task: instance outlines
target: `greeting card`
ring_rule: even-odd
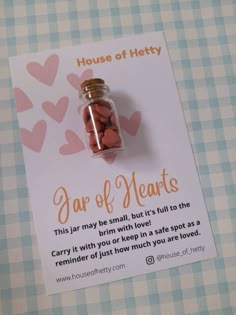
[[[13,57],[10,57],[10,68],[24,156],[30,200],[41,258],[47,294],[83,288],[199,261],[215,257],[216,251],[207,212],[174,78],[163,33],[159,32],[139,35],[113,40]],[[81,83],[92,78],[102,78],[110,88],[110,97],[114,102],[126,150],[105,157],[95,158],[90,156],[79,96]]]

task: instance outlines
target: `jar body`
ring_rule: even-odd
[[[124,149],[124,144],[119,124],[119,121],[114,102],[106,95],[101,96],[103,97],[84,99],[82,111],[83,121],[85,126],[87,142],[88,147],[90,152],[93,157],[101,157],[106,156],[110,154]]]

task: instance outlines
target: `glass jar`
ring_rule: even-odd
[[[88,147],[93,157],[102,157],[107,155],[124,149],[124,144],[121,133],[117,114],[114,102],[110,99],[108,95],[110,91],[109,87],[106,85],[104,80],[99,78],[96,78],[84,81],[81,85],[80,98],[83,102],[82,113],[83,120],[85,127]]]

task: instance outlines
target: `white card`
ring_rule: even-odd
[[[10,57],[10,66],[23,148],[30,199],[38,241],[47,293],[50,294],[87,287],[212,258],[217,255],[208,216],[174,78],[163,33],[159,32],[139,35],[81,46],[59,49],[14,57]],[[86,146],[84,126],[78,110],[80,103],[78,96],[81,81],[94,77],[103,78],[111,90],[111,97],[116,105],[126,149],[114,158],[107,161],[90,157]]]

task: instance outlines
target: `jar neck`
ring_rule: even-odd
[[[95,84],[87,86],[86,86],[80,90],[80,99],[85,100],[90,100],[102,98],[107,97],[110,91],[108,86],[104,84]]]

